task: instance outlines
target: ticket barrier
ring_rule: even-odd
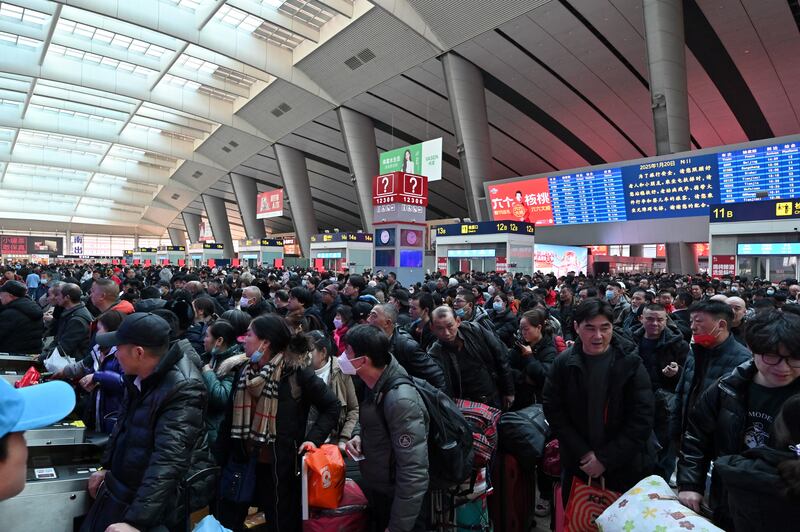
[[[81,421],[65,421],[40,429],[25,431],[29,455],[25,488],[18,496],[0,502],[0,523],[13,524],[13,530],[46,530],[50,532],[72,532],[78,530],[83,519],[90,509],[92,502],[87,490],[88,480],[92,473],[98,470],[103,450],[108,440],[108,435],[88,432]]]

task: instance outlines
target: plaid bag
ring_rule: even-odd
[[[497,429],[497,424],[502,413],[500,410],[481,403],[460,399],[456,399],[456,404],[473,429],[473,447],[475,452],[474,469],[478,469],[485,466],[491,459],[497,447],[498,440]]]

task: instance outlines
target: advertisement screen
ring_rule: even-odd
[[[395,267],[395,254],[394,250],[375,250],[375,267]]]
[[[374,242],[376,247],[394,247],[395,243],[395,234],[396,230],[393,228],[389,229],[380,229],[376,230],[375,234],[375,238]]]
[[[547,178],[540,178],[527,181],[492,185],[488,188],[489,192],[489,197],[493,218],[497,220],[505,220],[531,223],[539,226],[553,225],[554,221]]]
[[[421,268],[423,264],[423,252],[420,250],[400,250],[400,267],[417,268]]]
[[[257,209],[256,218],[259,219],[278,217],[283,215],[283,188],[270,191],[262,192],[257,195]]]
[[[553,273],[558,277],[567,275],[570,272],[578,273],[587,271],[588,263],[588,250],[584,247],[562,246],[554,245],[536,244],[534,247],[534,270],[544,273]]]
[[[379,155],[379,173],[384,174],[397,171],[426,176],[429,181],[436,181],[441,179],[442,171],[442,137],[421,143],[390,150]]]
[[[209,222],[205,221],[201,221],[199,225],[199,242],[212,242],[214,239],[211,226]]]

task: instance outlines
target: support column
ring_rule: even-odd
[[[187,246],[186,237],[186,233],[177,228],[169,227],[168,230],[168,234],[171,242],[173,246]]]
[[[273,146],[286,194],[288,198],[296,235],[304,257],[310,257],[310,236],[319,232],[313,204],[305,157],[302,152],[297,149],[275,143]]]
[[[492,176],[492,158],[483,79],[480,70],[473,64],[459,56],[449,53],[442,57],[445,78],[449,96],[449,101],[454,121],[461,169],[464,181],[469,216],[474,221],[488,220],[489,216],[484,195],[483,183]]]
[[[651,96],[657,152],[660,155],[690,150],[690,132],[683,15],[682,0],[643,0],[643,15],[644,21]]]
[[[235,256],[228,218],[224,199],[214,196],[206,194],[202,194],[202,199],[211,227],[213,236],[216,243],[222,243],[224,247],[222,255],[226,258],[231,258]]]
[[[199,243],[199,225],[201,221],[201,216],[193,213],[183,212],[182,216],[188,237],[191,243]]]
[[[680,242],[676,243],[666,243],[667,272],[672,273],[676,273],[685,275],[690,274],[696,274],[699,269],[698,260],[694,246],[691,243]]]
[[[266,237],[266,233],[263,220],[256,218],[256,200],[258,193],[256,182],[253,178],[231,172],[230,175],[232,185],[246,233],[247,239],[261,239]]]
[[[355,187],[362,224],[364,232],[373,232],[372,180],[379,172],[378,154],[375,136],[374,125],[370,118],[360,113],[344,107],[338,107],[337,113],[351,172],[351,179]]]

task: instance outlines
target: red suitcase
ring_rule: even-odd
[[[497,453],[495,460],[491,479],[494,491],[489,498],[489,514],[495,530],[507,532],[528,532],[535,528],[534,512],[535,504],[535,470],[526,471],[521,468],[515,457],[509,454]]]
[[[309,508],[309,519],[303,521],[303,532],[366,532],[368,528],[367,500],[359,486],[352,479],[346,479],[343,496],[338,508],[330,510]]]

